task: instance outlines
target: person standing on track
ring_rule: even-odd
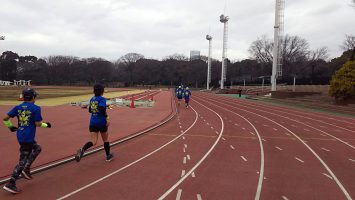
[[[17,139],[20,145],[20,157],[18,165],[15,168],[13,172],[9,182],[2,188],[11,193],[16,194],[22,191],[16,187],[16,181],[19,177],[21,173],[25,179],[31,180],[32,178],[30,171],[31,164],[33,163],[41,151],[41,147],[35,140],[36,131],[36,127],[51,128],[51,124],[48,122],[42,122],[41,109],[40,107],[34,104],[38,94],[32,88],[27,88],[23,90],[22,94],[24,102],[21,104],[16,106],[11,110],[7,114],[3,119],[4,124],[9,128],[12,133],[16,131]],[[14,126],[10,120],[10,118],[14,118],[16,116],[18,120],[18,128]]]
[[[91,98],[89,105],[89,111],[91,114],[89,129],[91,138],[91,141],[87,142],[84,146],[77,151],[75,158],[78,163],[83,156],[84,152],[91,147],[97,144],[98,136],[99,132],[101,135],[101,137],[104,143],[104,147],[106,154],[106,161],[108,162],[113,159],[113,154],[110,153],[110,145],[108,139],[108,134],[109,118],[106,111],[106,99],[102,96],[104,93],[104,86],[100,85],[101,84],[97,84],[93,86],[93,91],[95,96]]]
[[[187,86],[184,92],[185,105],[187,109],[189,107],[189,103],[191,95],[191,92]]]
[[[183,97],[184,92],[182,88],[182,86],[179,86],[176,92],[176,96],[178,100],[178,105],[180,105],[180,103]]]

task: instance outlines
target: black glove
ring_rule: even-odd
[[[18,130],[18,128],[13,126],[9,128],[11,132],[14,132]]]
[[[47,124],[47,128],[51,128],[51,123],[47,122],[44,122]]]

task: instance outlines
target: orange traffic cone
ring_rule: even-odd
[[[134,101],[134,95],[132,95],[131,102],[131,108],[135,108]]]
[[[23,101],[23,95],[21,93],[20,96],[18,100],[19,101]]]

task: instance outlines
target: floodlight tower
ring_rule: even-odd
[[[277,91],[276,84],[277,77],[282,76],[282,49],[279,47],[283,46],[281,44],[283,36],[284,18],[284,0],[275,0],[275,17],[274,36],[273,57],[273,63],[271,79],[271,91]]]
[[[220,22],[224,24],[223,41],[222,61],[221,79],[221,84],[220,88],[223,89],[224,89],[224,83],[226,80],[226,76],[227,68],[226,64],[227,58],[226,60],[227,50],[228,30],[228,23],[229,17],[222,14],[220,17]]]
[[[207,80],[207,90],[209,90],[209,86],[211,81],[211,61],[212,45],[212,36],[208,35],[206,35],[206,38],[209,42],[208,58],[208,65]]]

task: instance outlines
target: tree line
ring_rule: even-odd
[[[115,86],[158,85],[177,85],[181,83],[195,87],[206,87],[207,65],[207,56],[201,56],[201,59],[190,61],[184,54],[174,54],[166,57],[161,60],[147,59],[143,55],[136,53],[127,53],[115,61],[109,61],[102,58],[81,58],[70,56],[64,56],[58,55],[41,58],[33,56],[22,56],[10,51],[4,51],[0,57],[0,80],[32,80],[32,83],[38,85],[91,85],[95,83],[101,82]],[[347,61],[354,58],[355,50],[355,36],[351,35],[347,35],[342,46],[344,53],[339,57],[331,59],[328,58],[328,51],[326,47],[322,47],[314,50],[310,50],[308,42],[304,39],[297,36],[292,36],[286,35],[281,42],[281,48],[282,66],[283,75],[277,79],[279,83],[292,83],[294,75],[296,76],[299,84],[328,84],[333,74]],[[227,61],[227,78],[226,85],[234,85],[243,83],[245,81],[249,84],[260,84],[262,76],[270,77],[272,66],[272,57],[273,41],[266,36],[261,36],[251,44],[249,50],[250,58],[239,61]],[[221,61],[213,59],[211,67],[211,87],[219,88],[219,83],[221,72]]]

